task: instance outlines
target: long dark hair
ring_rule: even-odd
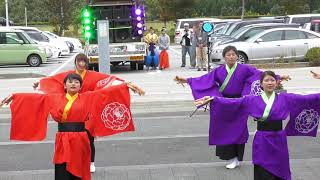
[[[78,80],[80,83],[80,87],[82,87],[83,81],[80,75],[73,73],[71,73],[67,75],[64,79],[64,85],[66,85],[66,83],[69,79],[69,81],[75,80]]]

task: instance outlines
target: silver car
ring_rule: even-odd
[[[266,30],[242,42],[235,42],[227,44],[220,45],[213,48],[211,54],[211,59],[216,62],[225,62],[222,56],[222,52],[225,47],[229,45],[235,46],[239,52],[239,63],[244,63],[262,61],[266,61],[280,59],[284,59],[303,60],[306,53],[310,48],[315,47],[320,47],[320,34],[315,32],[298,28],[277,28],[273,29]]]

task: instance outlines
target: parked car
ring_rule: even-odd
[[[0,28],[0,64],[27,64],[33,67],[36,67],[43,63],[47,61],[47,56],[46,58],[45,50],[43,47],[33,43],[28,40],[27,36],[24,32],[20,30],[16,30],[8,28]]]
[[[242,42],[235,42],[218,46],[213,49],[211,56],[211,58],[218,62],[224,62],[222,55],[222,51],[226,46],[231,45],[235,46],[239,52],[239,63],[245,63],[261,61],[278,59],[282,58],[284,59],[288,59],[303,60],[306,53],[310,48],[315,47],[320,47],[320,34],[315,32],[306,30],[299,28],[276,28],[266,30]]]
[[[56,47],[53,49],[55,52],[55,56],[57,52],[55,51],[58,51],[58,56],[63,55],[67,55],[70,53],[69,48],[65,42],[52,38],[43,32],[38,29],[34,27],[12,26],[14,27],[11,28],[22,30],[26,32],[31,38],[39,42],[40,43],[47,44],[51,47]]]
[[[67,41],[65,41],[65,42],[69,48],[69,51],[72,53],[74,50],[74,46],[71,42]]]
[[[80,40],[76,38],[66,37],[62,37],[55,34],[51,32],[47,31],[44,32],[51,36],[55,38],[59,38],[65,41],[67,41],[73,44],[74,48],[74,50],[78,52],[83,50],[82,48],[82,44]]]
[[[221,31],[221,33],[217,34],[212,34],[210,37],[210,42],[215,43],[221,38],[229,37],[235,33],[236,31],[242,27],[253,24],[271,23],[283,23],[283,20],[279,19],[253,19],[251,20],[246,20],[234,22],[230,22],[225,25],[225,26]]]
[[[253,24],[245,26],[239,29],[231,35],[232,36],[218,38],[215,43],[212,47],[213,47],[224,44],[241,41],[244,41],[257,34],[267,29],[277,28],[286,27],[293,27],[298,28],[299,26],[299,24],[294,24],[276,23],[263,23],[261,24]]]
[[[320,19],[318,20],[313,20],[309,23],[307,23],[302,27],[305,29],[320,33]]]
[[[176,24],[176,31],[175,29],[176,34],[174,40],[174,41],[176,44],[180,44],[182,37],[184,29],[184,24],[187,23],[189,24],[189,28],[192,32],[193,30],[193,26],[197,25],[198,23],[202,21],[203,22],[207,21],[214,22],[218,22],[222,21],[220,19],[212,18],[190,18],[188,19],[177,19]]]
[[[300,24],[300,27],[303,27],[305,23],[309,23],[313,20],[320,20],[320,14],[298,14],[294,15],[289,15],[285,16],[285,23],[291,24],[292,23]]]

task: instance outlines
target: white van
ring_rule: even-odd
[[[177,19],[176,24],[175,36],[174,40],[176,44],[180,44],[182,37],[182,36],[184,29],[184,23],[188,23],[189,24],[189,28],[192,32],[193,30],[193,26],[197,25],[200,22],[210,21],[211,22],[219,22],[222,20],[215,18],[190,18],[186,19]]]
[[[292,24],[290,23],[300,24],[300,27],[303,27],[305,23],[309,23],[313,20],[319,20],[320,18],[320,14],[297,14],[295,15],[289,15],[285,16],[285,23]]]

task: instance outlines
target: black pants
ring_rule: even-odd
[[[80,180],[82,179],[73,175],[69,172],[66,169],[66,163],[62,163],[64,164],[55,164],[55,180]]]
[[[94,162],[95,160],[95,151],[94,138],[90,133],[88,130],[84,130],[87,132],[90,143],[91,153],[91,162]]]
[[[236,157],[238,157],[238,160],[241,161],[243,160],[244,151],[245,147],[245,144],[234,144],[232,145],[216,146],[216,156],[223,160],[228,160],[232,159]]]
[[[266,170],[262,167],[257,165],[254,165],[254,180],[284,180],[272,174]]]

